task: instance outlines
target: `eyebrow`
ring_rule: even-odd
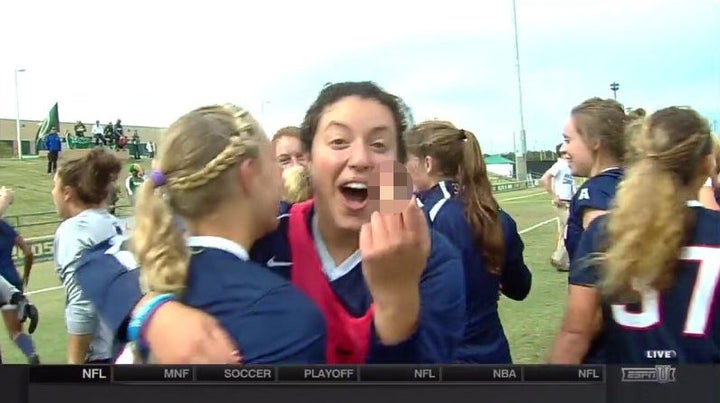
[[[334,121],[335,120],[331,121],[326,125],[325,130],[326,130],[334,126],[336,126],[348,131],[352,131],[350,127],[342,122]],[[376,134],[379,132],[385,131],[389,131],[391,127],[385,126],[378,126],[372,129],[371,128],[370,134]]]

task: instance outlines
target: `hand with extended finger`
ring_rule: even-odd
[[[386,214],[376,212],[372,214],[370,223],[364,224],[360,233],[360,245],[363,273],[375,305],[375,327],[381,342],[390,345],[400,343],[412,335],[417,325],[420,307],[420,279],[425,269],[430,252],[430,236],[429,229],[425,216],[413,198],[402,213]]]

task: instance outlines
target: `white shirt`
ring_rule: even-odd
[[[570,170],[568,162],[564,159],[558,159],[547,172],[552,177],[553,189],[557,197],[561,200],[567,201],[571,200],[576,190],[575,180]]]

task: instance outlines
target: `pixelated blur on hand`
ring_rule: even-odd
[[[413,186],[411,178],[404,165],[396,161],[385,161],[377,166],[371,174],[368,186],[368,194],[371,211],[377,211],[384,214],[399,214],[405,210],[413,194]]]

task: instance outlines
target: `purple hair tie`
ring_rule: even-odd
[[[164,185],[165,183],[165,178],[162,172],[158,170],[154,170],[150,172],[149,176],[150,180],[154,183],[155,187],[160,187]]]

